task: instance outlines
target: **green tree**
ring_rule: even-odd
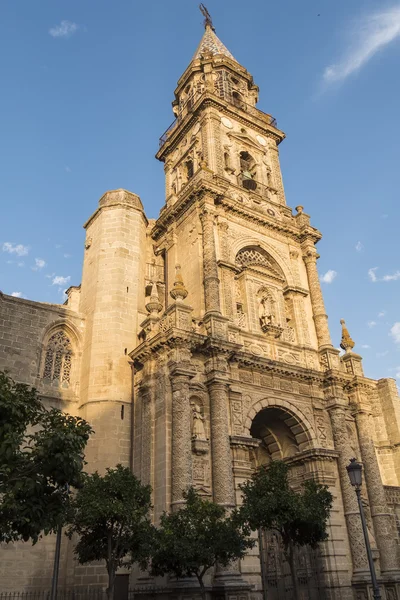
[[[243,521],[249,525],[252,530],[263,529],[278,531],[282,539],[285,555],[289,565],[292,577],[295,600],[299,598],[298,584],[294,558],[295,547],[309,545],[314,548],[322,541],[326,540],[328,536],[326,529],[332,503],[332,495],[326,486],[317,483],[313,480],[309,480],[304,483],[302,492],[296,492],[290,487],[288,477],[289,468],[286,463],[279,461],[274,461],[267,467],[262,467],[253,474],[250,480],[240,486],[243,493],[243,504],[240,509],[240,514]]]
[[[243,557],[254,544],[254,540],[249,538],[250,529],[236,518],[236,513],[228,517],[224,508],[212,502],[203,499],[192,487],[184,495],[187,504],[179,510],[171,514],[164,513],[161,518],[160,527],[157,533],[157,547],[152,558],[152,575],[159,575],[172,574],[179,578],[186,576],[195,576],[199,582],[202,598],[206,598],[206,592],[204,584],[204,577],[207,571],[217,563],[225,567],[232,561]]]
[[[91,427],[83,419],[65,414],[56,409],[46,410],[41,402],[36,390],[26,385],[14,382],[6,372],[0,371],[0,541],[5,542],[20,540],[36,542],[42,533],[47,534],[56,530],[59,524],[64,523],[69,501],[68,486],[78,487],[82,484],[83,453],[91,432]]]
[[[152,545],[154,531],[149,519],[149,512],[151,508],[151,486],[144,486],[125,466],[117,465],[115,469],[109,468],[104,476],[96,472],[85,477],[85,481],[72,503],[73,515],[67,534],[70,538],[75,533],[80,536],[74,551],[80,564],[101,560],[105,561],[108,574],[107,596],[112,600],[117,569],[123,566],[128,567],[137,562],[144,569],[147,565]]]

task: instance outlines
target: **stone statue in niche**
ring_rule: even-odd
[[[269,296],[264,295],[259,302],[259,317],[260,323],[262,327],[266,325],[273,325],[275,322],[275,317],[273,309],[273,302]]]
[[[194,402],[191,403],[193,416],[192,433],[192,439],[202,440],[206,440],[205,425],[204,426],[205,419],[201,412],[200,406]]]
[[[268,292],[264,292],[259,297],[259,307],[258,305],[259,320],[262,331],[270,336],[278,338],[282,335],[283,329],[276,321],[275,304],[273,299]]]

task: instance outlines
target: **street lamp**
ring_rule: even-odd
[[[362,465],[357,462],[355,458],[351,458],[349,466],[345,466],[349,476],[351,485],[355,488],[361,519],[364,538],[365,542],[373,589],[373,596],[374,600],[381,600],[381,596],[376,576],[375,568],[372,555],[368,534],[364,511],[361,499],[362,469]]]

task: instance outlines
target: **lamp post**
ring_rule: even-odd
[[[357,462],[355,458],[352,458],[349,465],[346,467],[349,477],[351,485],[355,488],[361,519],[363,532],[371,576],[371,578],[373,589],[373,596],[374,600],[381,600],[380,590],[377,581],[376,574],[369,540],[363,505],[361,499],[362,469],[362,465]]]

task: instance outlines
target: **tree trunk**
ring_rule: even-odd
[[[203,600],[206,600],[206,590],[204,585],[203,578],[204,575],[198,575],[196,574],[200,587],[201,592],[201,596]]]
[[[109,581],[108,582],[108,586],[106,591],[107,597],[108,600],[113,600],[114,593],[115,575],[115,569],[111,568],[108,572]]]
[[[300,600],[300,596],[298,583],[297,572],[294,557],[294,548],[293,541],[289,540],[288,544],[285,548],[285,554],[289,565],[291,576],[293,587],[293,596],[294,600]]]
[[[108,575],[108,586],[106,591],[107,599],[109,600],[113,600],[114,592],[115,577],[116,573],[116,568],[115,564],[113,560],[112,549],[112,534],[109,532],[107,541],[108,545],[107,552],[108,556],[108,560],[106,562],[107,569]]]

